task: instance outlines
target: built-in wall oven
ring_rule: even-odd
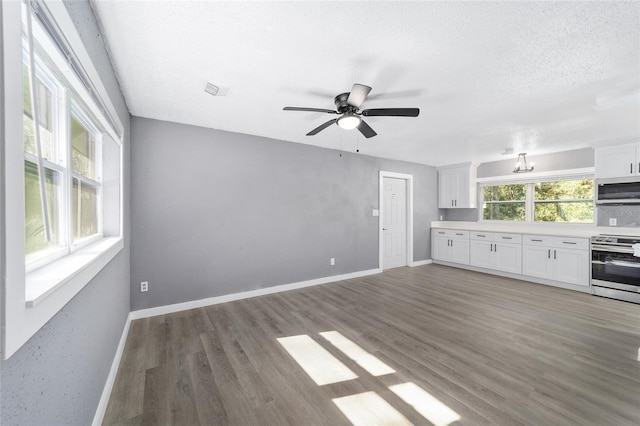
[[[612,235],[603,235],[591,237],[592,267],[592,274],[591,281],[592,294],[636,303],[640,303],[640,257],[634,256],[633,244],[640,244],[640,237]]]

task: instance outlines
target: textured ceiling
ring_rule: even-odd
[[[611,140],[629,140],[640,137],[640,2],[326,2],[92,1],[131,114],[343,150],[355,150],[357,143],[364,154],[434,165],[505,159],[500,153],[509,148],[532,155],[589,146]],[[419,118],[371,117],[365,119],[379,135],[367,140],[356,131],[345,131],[333,125],[312,138],[304,134],[333,117],[322,113],[281,111],[285,105],[333,109],[333,96],[349,90],[354,82],[374,87],[362,108],[420,107]],[[220,96],[213,97],[203,91],[207,81],[221,87]]]

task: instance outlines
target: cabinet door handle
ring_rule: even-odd
[[[454,201],[452,198],[451,202],[451,206],[454,206]]]
[[[490,243],[490,250],[492,253],[493,249],[493,243]]]
[[[630,174],[633,174],[633,163],[630,163]]]
[[[497,244],[494,244],[494,252],[497,252]]]
[[[542,240],[538,239],[531,239],[531,241],[536,242],[542,242]]]
[[[502,239],[505,239],[510,240],[514,238],[510,237],[504,237],[503,235]]]
[[[487,237],[485,235],[477,234],[475,235],[478,237],[483,237],[481,238]]]
[[[453,205],[457,206],[457,200],[453,200],[455,201],[455,204]]]
[[[554,261],[557,257],[556,256],[556,251],[554,248]]]
[[[445,234],[445,232],[443,231],[438,231],[439,234]]]
[[[465,234],[461,233],[456,233],[456,235],[462,236]]]
[[[574,245],[578,243],[574,242],[568,242],[564,241],[561,243],[565,244],[569,244]]]
[[[548,257],[550,260],[551,254],[550,253],[551,251],[552,250],[548,249]]]

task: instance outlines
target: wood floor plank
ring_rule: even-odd
[[[372,392],[392,407],[396,414],[415,424],[430,424],[420,411],[391,390],[394,385],[413,384],[460,416],[454,425],[640,425],[640,362],[637,358],[640,341],[640,306],[562,289],[437,265],[427,265],[414,268],[400,268],[375,275],[133,321],[103,424],[110,425],[140,424],[321,425],[351,424],[334,400]],[[309,350],[318,346],[357,375],[355,379],[318,386],[276,339],[303,335],[314,343]],[[335,331],[364,351],[396,371],[376,377],[319,333]]]

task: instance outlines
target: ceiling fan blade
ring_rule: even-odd
[[[337,114],[338,112],[334,110],[316,108],[298,107],[284,107],[283,110],[288,111],[299,111],[318,112],[322,112],[326,113]]]
[[[360,125],[359,123],[358,129],[366,138],[370,138],[377,135],[377,133],[365,122],[361,120]]]
[[[363,110],[361,114],[364,116],[389,116],[412,117],[417,117],[420,111],[419,108],[381,108],[377,109],[371,109]]]
[[[326,128],[333,124],[338,120],[336,119],[332,119],[319,126],[308,133],[307,132],[307,136],[311,136],[315,135]]]
[[[353,86],[347,100],[347,104],[352,107],[359,108],[366,98],[369,93],[372,89],[371,87],[364,85],[359,84],[355,83]]]

